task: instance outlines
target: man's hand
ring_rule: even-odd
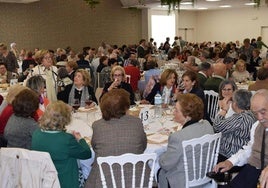
[[[259,181],[260,179],[260,184],[261,188],[268,188],[268,166],[262,170],[261,175]]]
[[[225,161],[218,163],[213,169],[214,172],[225,172],[229,170],[233,167],[233,165],[229,160],[225,160]]]

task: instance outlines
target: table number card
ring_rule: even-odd
[[[149,112],[149,108],[147,107],[143,108],[140,110],[140,112],[139,116],[142,121],[143,125],[145,125],[149,124],[149,118],[150,120]]]

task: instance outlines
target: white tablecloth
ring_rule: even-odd
[[[149,124],[145,126],[145,131],[147,135],[148,142],[147,147],[144,153],[156,153],[158,157],[167,150],[167,139],[170,132],[174,132],[179,127],[179,124],[173,121],[173,115],[169,113],[160,119],[161,118],[151,118]],[[91,139],[92,134],[93,134],[91,126],[93,122],[101,118],[101,114],[100,110],[97,106],[96,108],[89,111],[83,110],[83,112],[78,112],[74,113],[71,123],[67,127],[67,132],[75,131],[79,132],[84,137]],[[81,166],[83,169],[85,178],[89,173],[91,169],[90,167],[94,160],[94,152],[92,149],[92,158],[85,160],[81,160]],[[159,139],[153,139],[154,134],[156,136],[163,136],[165,139],[165,141],[159,143]],[[156,175],[156,173],[159,168],[158,158],[154,170]],[[153,116],[153,110],[151,105],[147,106],[151,108],[149,114]],[[170,112],[167,109],[166,112]],[[163,122],[163,126],[161,123],[159,122]]]

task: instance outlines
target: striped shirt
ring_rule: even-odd
[[[234,114],[230,117],[226,118],[223,116],[219,114],[216,117],[213,126],[215,130],[215,132],[222,132],[222,135],[220,147],[220,154],[228,158],[232,155],[234,154],[240,149],[249,142],[250,138],[250,131],[252,126],[256,120],[256,119],[251,111],[243,111],[245,112],[237,113]]]

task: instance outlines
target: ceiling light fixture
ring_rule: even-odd
[[[230,5],[222,5],[218,7],[225,8],[230,8],[232,6]]]
[[[215,2],[220,1],[222,0],[205,0],[209,2]]]
[[[250,6],[256,6],[258,4],[256,3],[252,3],[254,2],[250,3],[245,3],[245,5]]]
[[[181,2],[180,5],[192,5],[194,3],[190,2]]]

